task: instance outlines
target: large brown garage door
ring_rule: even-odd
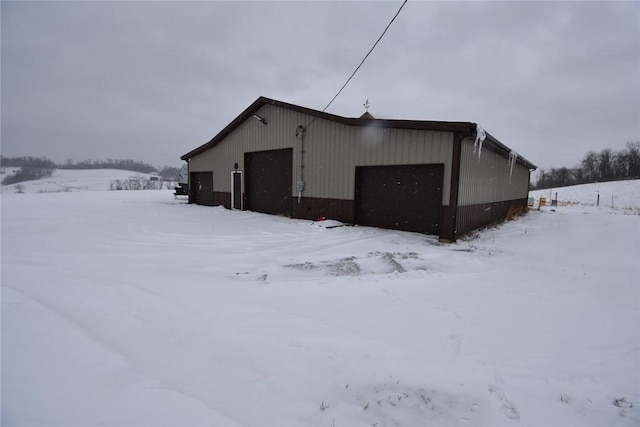
[[[190,191],[190,202],[196,204],[212,206],[214,205],[213,192],[213,172],[190,172],[190,181],[189,185]]]
[[[440,164],[423,165],[377,166],[356,167],[356,223],[363,225],[433,234],[439,234],[439,224],[442,201],[442,192],[444,165]]]
[[[245,183],[246,209],[257,212],[288,216],[292,216],[292,187],[293,149],[282,149],[257,152],[245,153]]]

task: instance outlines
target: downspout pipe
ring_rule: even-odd
[[[302,193],[304,190],[304,173],[303,175],[304,167],[304,141],[306,133],[306,127],[299,125],[296,130],[296,137],[299,142],[299,163],[298,178],[296,184],[296,188],[298,195],[298,204],[302,203],[301,202]]]

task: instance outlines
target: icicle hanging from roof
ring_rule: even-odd
[[[518,158],[518,154],[514,151],[513,150],[509,153],[508,162],[510,171],[509,172],[509,184],[511,183],[511,179],[513,172],[514,165],[516,164]]]
[[[481,154],[482,148],[483,143],[486,138],[486,134],[482,126],[478,123],[475,124],[476,128],[476,137],[474,143],[474,154],[478,156],[478,161],[480,161]]]

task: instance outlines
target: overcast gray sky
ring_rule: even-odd
[[[56,161],[129,158],[157,165],[181,165],[180,156],[207,141],[261,95],[319,110],[323,109],[365,55],[400,6],[402,2],[1,2],[2,67],[1,72],[1,153],[6,156],[46,156]],[[477,122],[505,144],[542,168],[577,165],[588,150],[622,149],[628,140],[640,140],[640,2],[422,2],[410,0],[371,56],[327,112],[349,117],[362,115],[364,100],[370,99],[370,113],[379,118],[466,121]]]

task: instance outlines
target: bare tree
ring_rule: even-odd
[[[628,165],[628,177],[640,177],[640,141],[629,141],[626,145],[625,152],[627,157]]]
[[[583,172],[584,182],[594,182],[598,180],[599,176],[599,157],[597,153],[593,151],[589,151],[585,156],[581,163],[581,167]]]

